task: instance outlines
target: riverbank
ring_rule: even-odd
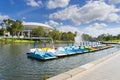
[[[33,40],[29,40],[19,39],[11,39],[1,38],[0,41],[2,43],[34,43],[34,41]]]
[[[109,74],[105,74],[106,73],[108,73],[111,72],[109,73],[113,72],[117,71],[119,74],[116,74],[119,75],[120,73],[119,70],[120,65],[118,64],[120,57],[119,59],[120,55],[120,50],[108,56],[97,60],[86,64],[79,67],[66,72],[50,78],[46,80],[89,80],[87,79],[92,80],[96,80],[96,76],[94,75],[100,76],[97,78],[101,78],[97,80],[104,80],[102,79],[103,77],[102,75],[101,77],[101,72],[99,71],[101,69],[103,73],[104,73],[104,75],[110,76],[113,75],[115,73],[110,74],[112,75]],[[86,76],[85,77],[85,78],[82,77],[87,74],[84,74],[85,72],[90,71],[90,70],[95,68],[96,66],[106,62],[106,61],[111,59],[112,58],[116,61],[117,61],[117,63],[115,62],[108,62],[108,63],[105,67],[105,65],[100,66],[100,69],[98,67],[95,72],[94,70],[91,72]],[[116,75],[115,75],[114,75],[112,80],[118,80],[120,77],[118,75],[119,78],[118,78],[115,79]],[[111,70],[109,71],[105,69],[110,69],[111,67]],[[114,64],[114,67],[110,65]],[[81,76],[83,72],[84,75],[82,76]],[[116,66],[119,66],[119,67],[116,68]],[[107,80],[109,80],[109,76],[108,78]],[[114,57],[119,56],[116,58]],[[91,75],[92,72],[93,75]]]
[[[114,43],[112,44],[116,43],[120,43],[120,40],[113,40],[109,41],[102,41],[105,43],[112,43],[110,44]]]
[[[37,40],[28,39],[30,40],[24,39],[22,39],[18,38],[20,39],[12,38],[14,39],[10,38],[12,39],[8,38],[0,38],[0,42],[3,43],[1,42],[5,43],[3,42],[8,43],[13,43],[11,42],[18,43],[33,43]],[[54,40],[54,43],[73,43],[75,41],[64,41],[58,40]],[[46,40],[43,42],[51,42],[48,40],[49,41]],[[37,41],[39,41],[38,39]]]

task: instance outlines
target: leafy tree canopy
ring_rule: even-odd
[[[41,37],[45,36],[45,29],[44,31],[43,27],[38,26],[38,28],[36,28],[32,29],[32,35],[37,37]]]

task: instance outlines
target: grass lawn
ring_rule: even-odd
[[[0,41],[3,42],[9,42],[7,43],[11,42],[22,43],[22,42],[25,43],[33,43],[35,41],[31,40],[27,40],[17,39],[8,39],[0,38]]]
[[[120,40],[109,40],[111,41],[106,41],[109,42],[120,42]]]

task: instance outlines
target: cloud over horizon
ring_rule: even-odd
[[[102,34],[107,34],[116,35],[120,34],[118,32],[120,31],[120,27],[117,27],[113,28],[108,26],[107,24],[103,23],[94,23],[90,25],[85,27],[86,28],[81,29],[78,27],[73,26],[69,25],[63,25],[58,27],[57,30],[61,31],[62,32],[69,32],[69,31],[73,33],[77,32],[82,35],[84,32],[84,34],[88,34],[93,37],[96,37]]]
[[[118,27],[112,28],[107,25],[108,24],[102,23],[96,23],[92,24],[87,27],[83,30],[83,32],[88,34],[94,37],[96,37],[102,34],[110,34],[117,35],[120,30],[120,27]]]

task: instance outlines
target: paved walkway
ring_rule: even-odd
[[[71,78],[67,79],[68,80],[120,80],[120,50],[119,53],[112,57],[97,65],[92,68],[89,69],[83,72],[76,75]]]

